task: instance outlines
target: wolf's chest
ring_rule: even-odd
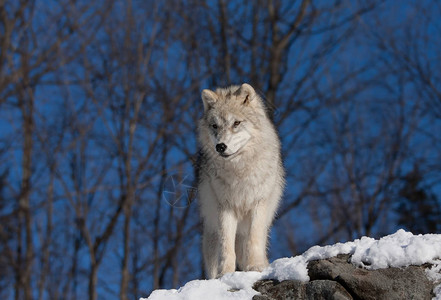
[[[226,172],[225,171],[214,180],[218,182],[214,185],[218,188],[217,193],[220,204],[227,205],[236,210],[244,211],[248,211],[254,207],[257,202],[261,201],[267,197],[271,186],[271,178],[265,178],[265,175],[257,171],[251,170],[242,173],[238,172]]]

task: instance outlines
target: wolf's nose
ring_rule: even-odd
[[[220,153],[222,153],[226,150],[227,146],[223,143],[219,143],[221,144],[217,144],[216,147],[216,151]]]

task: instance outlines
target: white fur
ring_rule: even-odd
[[[268,265],[266,250],[268,232],[283,192],[284,182],[284,174],[280,154],[280,142],[274,127],[266,115],[262,100],[249,84],[218,89],[214,92],[209,90],[202,90],[202,98],[204,105],[204,115],[199,124],[199,140],[202,156],[199,172],[199,196],[201,215],[203,222],[203,254],[207,277],[214,278],[236,270],[236,264],[243,271],[260,271]],[[216,144],[224,143],[227,147],[222,157],[216,150]],[[240,121],[240,125],[234,126],[234,121]],[[218,129],[213,128],[214,123]]]

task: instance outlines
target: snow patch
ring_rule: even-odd
[[[163,290],[154,290],[148,299],[154,300],[155,299],[180,300],[189,299],[203,299],[209,296],[210,300],[233,299],[252,299],[253,295],[260,294],[252,288],[253,283],[261,279],[261,273],[257,272],[236,272],[224,275],[221,279],[201,280],[194,280],[189,282],[179,289]]]
[[[403,230],[399,230],[394,234],[384,237],[379,240],[375,240],[371,238],[363,238],[358,242],[350,262],[356,265],[365,267],[368,269],[378,269],[392,267],[406,267],[412,265],[421,265],[425,263],[431,263],[436,259],[441,258],[441,235],[438,234],[414,235]]]
[[[302,256],[295,256],[297,257],[285,258],[277,259],[266,268],[262,273],[262,279],[276,279],[280,281],[287,280],[299,280],[305,282],[309,281],[309,278],[307,270],[307,260]]]
[[[263,279],[292,280],[309,281],[307,266],[309,261],[328,258],[343,254],[351,254],[351,263],[367,269],[378,269],[392,267],[404,267],[429,263],[434,265],[426,271],[428,278],[438,284],[434,290],[436,296],[433,300],[441,300],[441,234],[414,235],[403,230],[399,230],[395,233],[377,240],[367,237],[363,237],[354,241],[321,247],[317,246],[312,247],[303,254],[295,257],[277,259],[261,272],[236,272],[224,275],[221,279],[207,280],[195,280],[189,282],[179,289],[165,290],[154,290],[148,299],[152,300],[167,299],[201,299],[209,296],[210,300],[227,299],[249,299],[259,293],[252,288],[254,282]]]

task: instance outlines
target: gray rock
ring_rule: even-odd
[[[254,300],[297,299],[318,300],[382,299],[392,300],[399,299],[432,299],[434,284],[428,280],[425,274],[425,268],[429,267],[428,265],[422,266],[411,266],[404,268],[391,268],[375,270],[369,270],[356,267],[349,262],[350,255],[339,255],[339,256],[323,260],[312,261],[308,263],[308,273],[310,278],[310,282],[305,283],[293,280],[289,280],[280,282],[276,280],[262,280],[255,283],[253,288],[261,293],[253,297]]]
[[[306,299],[311,300],[352,300],[353,298],[345,289],[342,285],[335,281],[325,280],[315,280],[317,281],[312,281],[306,284]]]
[[[253,300],[274,300],[278,299],[289,300],[294,299],[321,300],[351,300],[353,299],[349,293],[337,282],[328,280],[321,280],[305,283],[298,281],[291,280],[279,282],[274,280],[264,280],[256,282],[253,288],[261,293],[261,295],[257,295],[253,297]]]
[[[253,300],[266,300],[279,299],[283,300],[294,299],[304,299],[305,291],[305,286],[303,282],[291,280],[285,281],[280,282],[276,280],[262,280],[255,283],[253,288],[258,291],[263,295],[257,295],[253,297]]]
[[[348,262],[350,256],[346,255],[339,255],[339,256],[324,260],[312,261],[308,263],[308,272],[311,281],[318,280],[332,280],[339,283],[356,299],[426,299],[430,300],[433,296],[433,283],[428,280],[423,266],[410,266],[406,268],[391,268],[375,270],[368,270],[356,267]]]

